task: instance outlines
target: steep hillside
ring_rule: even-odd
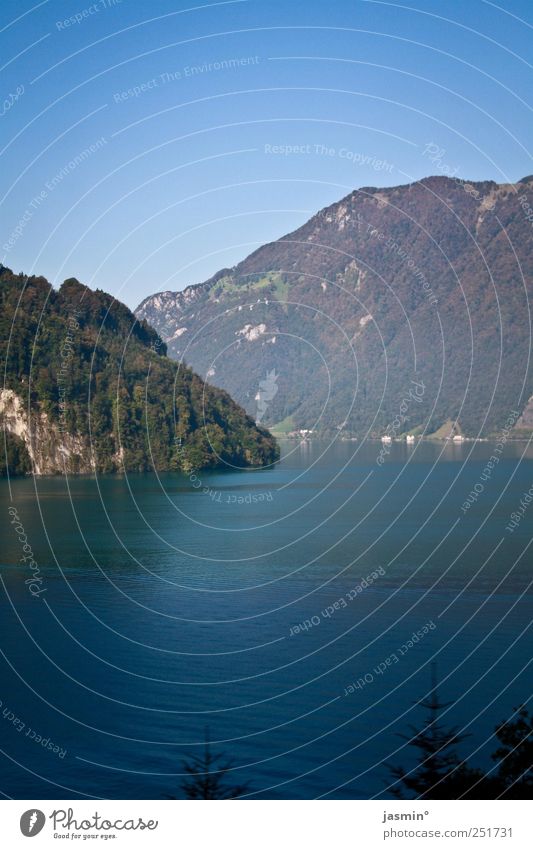
[[[217,465],[244,466],[268,464],[277,458],[277,447],[271,435],[257,426],[224,391],[206,385],[195,373],[167,359],[165,343],[145,321],[138,322],[128,308],[101,291],[93,292],[71,278],[56,292],[44,278],[26,278],[0,266],[0,328],[3,382],[0,391],[0,422],[4,429],[6,450],[2,452],[1,473],[24,473],[32,470],[38,474],[99,471],[191,469]]]
[[[432,177],[413,184],[386,189],[362,188],[311,218],[303,227],[275,242],[259,248],[236,267],[222,270],[207,282],[177,293],[163,292],[145,299],[135,313],[156,328],[168,345],[169,355],[189,364],[210,382],[226,389],[253,416],[265,424],[333,432],[340,429],[353,434],[398,434],[417,429],[431,434],[449,420],[468,436],[498,431],[513,411],[523,411],[533,391],[533,374],[530,364],[530,305],[533,283],[533,177],[512,186],[488,182],[471,184],[445,177]]]

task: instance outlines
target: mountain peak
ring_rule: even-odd
[[[504,424],[511,409],[521,409],[533,392],[527,317],[533,286],[532,229],[517,186],[531,183],[528,177],[516,185],[485,181],[471,182],[443,175],[431,175],[409,185],[359,188],[317,213],[297,230],[261,247],[231,269],[224,269],[199,286],[192,286],[163,305],[158,294],[145,300],[135,313],[156,327],[168,343],[170,356],[183,357],[211,381],[225,388],[254,416],[258,387],[269,373],[277,374],[277,391],[264,414],[265,423],[290,422],[292,427],[329,433],[383,434],[408,395],[409,413],[402,422],[402,432],[418,428],[429,434],[451,420],[467,435],[494,431]],[[412,380],[424,384],[424,396],[412,401]]]

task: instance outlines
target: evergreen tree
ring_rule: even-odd
[[[228,782],[228,773],[234,768],[234,763],[231,759],[227,759],[223,754],[213,754],[209,740],[207,733],[202,755],[193,755],[184,764],[184,769],[189,777],[183,781],[182,788],[187,799],[225,800],[238,798],[248,791],[249,785],[245,783],[234,785]]]
[[[532,799],[533,789],[533,718],[524,706],[515,709],[513,717],[501,723],[496,729],[496,735],[501,745],[492,756],[493,760],[499,761],[497,778],[501,785],[500,797],[508,799]]]
[[[408,798],[437,799],[480,798],[493,798],[494,783],[478,770],[470,768],[466,762],[460,759],[455,748],[469,735],[461,734],[456,727],[447,728],[439,719],[440,712],[451,704],[441,702],[437,691],[435,666],[432,666],[432,687],[428,698],[419,703],[428,712],[421,729],[411,726],[412,735],[399,735],[412,746],[416,748],[418,753],[418,766],[407,773],[402,766],[389,766],[389,771],[396,782],[388,789],[398,798],[405,798],[405,792]]]

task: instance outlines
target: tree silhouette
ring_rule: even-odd
[[[246,783],[235,785],[227,783],[228,774],[234,767],[234,761],[227,758],[222,754],[213,754],[207,732],[202,755],[192,755],[184,764],[184,770],[190,777],[184,780],[181,786],[187,799],[207,799],[212,800],[235,799],[245,794],[250,786]]]
[[[395,781],[389,789],[396,798],[405,798],[406,791],[409,798],[434,799],[481,798],[494,798],[495,781],[488,778],[479,770],[473,769],[464,761],[460,759],[454,748],[469,735],[461,734],[456,727],[447,728],[439,719],[440,712],[452,703],[442,703],[438,697],[435,666],[432,666],[432,686],[429,696],[419,704],[428,711],[421,730],[411,725],[411,735],[399,735],[418,751],[418,766],[407,773],[402,766],[389,765],[388,769]]]
[[[503,722],[496,728],[496,735],[501,745],[492,756],[493,760],[499,761],[497,773],[497,778],[501,786],[500,797],[510,799],[531,799],[533,791],[533,718],[524,706],[514,709],[514,717]]]

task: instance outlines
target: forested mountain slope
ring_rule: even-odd
[[[33,471],[38,473],[188,469],[224,465],[242,467],[267,464],[277,459],[277,445],[268,431],[257,427],[251,418],[222,390],[206,385],[192,370],[167,359],[165,343],[145,321],[137,321],[128,308],[101,291],[93,292],[74,279],[66,280],[57,292],[44,278],[16,275],[2,266],[0,270],[1,325],[3,382],[0,392],[0,423],[4,424],[9,473]],[[2,472],[6,473],[4,450]]]
[[[211,382],[224,388],[253,415],[269,426],[284,421],[286,427],[378,435],[388,432],[401,415],[398,433],[416,430],[430,434],[450,422],[466,435],[496,433],[513,411],[523,412],[533,391],[533,374],[530,361],[530,301],[533,290],[533,177],[516,184],[469,183],[441,176],[387,189],[363,188],[318,213],[298,230],[255,251],[234,268],[222,270],[205,283],[189,287],[181,292],[161,292],[145,299],[135,313],[155,327],[167,343],[170,356],[184,360]]]

